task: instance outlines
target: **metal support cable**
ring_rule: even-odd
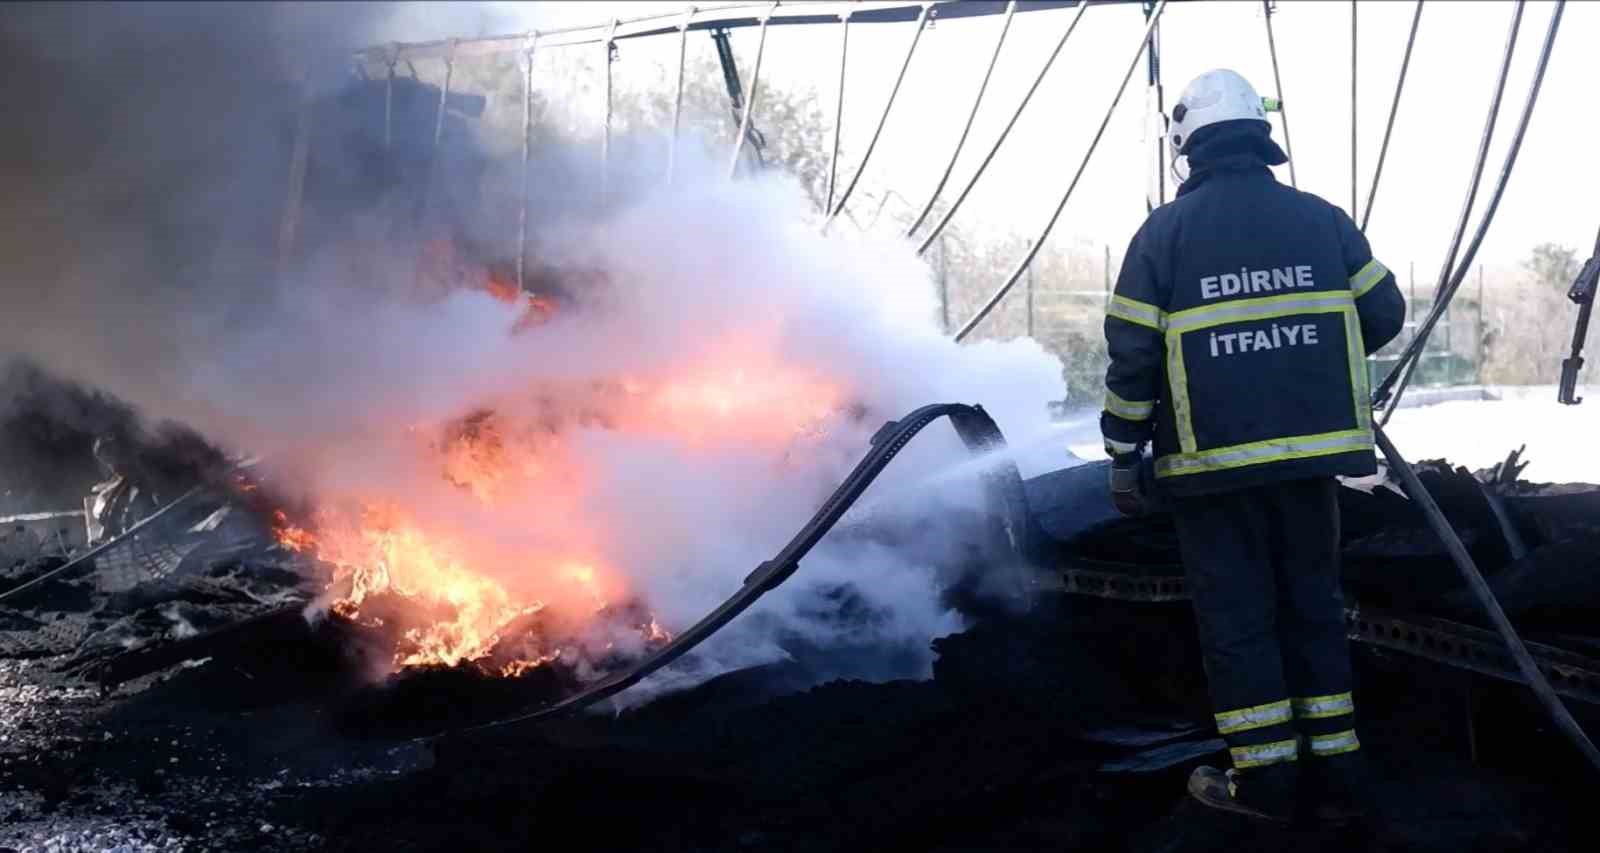
[[[918,246],[916,253],[920,255],[926,252],[943,231],[959,209],[998,152],[1058,57],[1089,6],[1088,0],[1079,0],[1074,16],[1008,121],[984,158],[950,207]]]
[[[1454,268],[1455,262],[1481,182],[1481,178],[1496,125],[1525,7],[1525,0],[1517,0],[1508,32],[1502,62],[1480,140],[1480,146],[1466,197],[1459,215],[1458,220],[1435,290],[1434,299],[1438,301]]]
[[[822,225],[824,231],[844,208],[868,166],[896,100],[901,87],[926,27],[929,15],[934,5],[930,2],[924,2],[916,22],[914,34],[909,44],[892,88],[860,164],[834,206],[829,212]]]
[[[955,335],[954,339],[959,342],[969,335],[984,318],[994,309],[1030,266],[1036,254],[1044,245],[1085,171],[1116,109],[1160,19],[1168,0],[1159,0],[1149,19],[1146,30],[1109,106],[1075,174],[1047,222],[1020,262],[1003,283],[974,315]]]
[[[1275,12],[1272,0],[1263,0],[1264,18],[1275,87],[1275,92],[1278,103],[1278,112],[1283,125],[1285,150],[1287,154],[1291,185],[1298,188],[1289,124],[1283,90],[1272,22],[1272,16]]]
[[[519,292],[526,290],[526,257],[531,161],[531,148],[534,78],[534,60],[538,37],[537,31],[529,34],[527,49],[524,56],[525,66],[522,137],[521,144],[522,166],[518,213],[518,230],[516,276]]]
[[[1381,423],[1386,424],[1398,405],[1429,335],[1442,317],[1465,278],[1494,218],[1514,167],[1537,101],[1567,0],[1558,0],[1550,20],[1525,103],[1506,153],[1499,176],[1473,237],[1449,281],[1444,283],[1427,317],[1396,365],[1375,394],[1375,404],[1388,404]],[[1406,372],[1400,376],[1400,365],[1406,365]],[[1392,399],[1387,392],[1392,385],[1394,389]]]
[[[762,16],[762,22],[759,28],[757,50],[742,114],[730,160],[729,173],[730,179],[736,174],[739,158],[742,151],[744,140],[749,131],[751,118],[759,93],[760,74],[766,38],[772,13],[776,10],[779,3],[775,0]]]
[[[1359,201],[1358,190],[1358,86],[1358,33],[1357,18],[1358,0],[1351,0],[1350,8],[1351,18],[1351,67],[1350,74],[1351,96],[1350,130],[1351,134],[1351,165],[1350,174],[1351,206],[1350,215],[1353,219],[1358,216],[1357,206]]]
[[[609,157],[613,110],[613,96],[612,53],[614,46],[613,37],[618,19],[612,18],[605,38],[602,43],[604,54],[604,100],[601,166],[601,184],[600,189],[602,198],[606,195],[609,185]]]
[[[840,61],[838,79],[838,93],[832,146],[829,163],[829,169],[824,208],[824,213],[832,210],[833,204],[839,147],[842,128],[842,121],[848,54],[848,44],[851,13],[847,10],[840,14],[841,30]]]
[[[689,26],[692,22],[696,10],[696,6],[690,5],[685,11],[683,20],[679,28],[679,57],[676,76],[671,135],[669,141],[667,173],[666,180],[668,185],[672,184],[675,176],[676,154],[679,142],[681,112],[685,80],[685,72],[687,41]]]
[[[1424,0],[1417,0],[1405,50],[1387,122],[1366,204],[1361,213],[1360,230],[1364,233],[1367,228],[1390,142],[1419,26]]]
[[[1415,359],[1425,344],[1445,296],[1481,180],[1501,105],[1526,0],[1518,0],[1508,32],[1500,68],[1486,118],[1468,188],[1435,290],[1429,317],[1418,330],[1374,395],[1374,405],[1382,407],[1389,402],[1391,389],[1397,386],[1403,391],[1415,368]],[[1384,412],[1379,423],[1386,425],[1399,401],[1395,400]],[[1552,21],[1560,20],[1557,14]]]
[[[993,52],[973,101],[968,117],[945,169],[927,201],[904,234],[909,239],[921,225],[935,204],[951,175],[978,113],[1010,28],[1016,7],[1016,0],[1011,0],[1007,3],[1005,15]]]

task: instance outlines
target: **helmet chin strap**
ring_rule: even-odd
[[[1172,175],[1180,185],[1188,179],[1190,172],[1188,159],[1187,155],[1174,155],[1169,162],[1169,168]]]

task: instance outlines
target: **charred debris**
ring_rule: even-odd
[[[1356,644],[1361,736],[1380,766],[1385,829],[1377,836],[1309,830],[1265,831],[1198,813],[1183,801],[1183,779],[1195,764],[1220,758],[1171,524],[1162,516],[1124,520],[1108,505],[1103,464],[1089,463],[1023,481],[993,502],[1018,550],[959,556],[947,598],[969,627],[935,640],[932,678],[884,682],[847,678],[850,652],[780,636],[787,661],[704,677],[692,656],[677,664],[694,685],[642,703],[536,723],[467,730],[569,697],[663,643],[639,602],[614,604],[600,618],[644,639],[626,654],[584,647],[580,627],[532,613],[483,659],[387,671],[403,638],[381,597],[366,600],[357,619],[340,613],[315,558],[288,545],[275,511],[286,504],[251,469],[177,426],[145,430],[121,403],[15,366],[4,377],[0,438],[5,485],[0,500],[0,848],[42,849],[38,827],[57,817],[157,826],[184,849],[347,850],[531,849],[576,837],[601,850],[1304,850],[1590,850],[1586,769],[1546,722],[1432,529],[1393,483],[1381,477],[1342,490],[1348,629]],[[1471,472],[1434,460],[1417,467],[1549,679],[1588,728],[1600,717],[1600,486],[1527,483],[1515,452],[1494,469]],[[317,108],[297,250],[310,257],[358,210],[395,207],[398,245],[427,245],[472,207],[449,189],[474,184],[484,160],[456,147],[435,171],[433,138],[461,141],[484,101],[401,78],[367,81]],[[844,582],[830,595],[840,627],[876,616]],[[453,250],[515,282],[514,265],[452,233]],[[560,284],[535,267],[524,276],[528,290],[561,301]],[[924,519],[987,531],[996,517]],[[889,542],[916,530],[866,531]]]
[[[999,597],[976,581],[1000,566],[976,564],[948,594],[970,627],[934,641],[933,679],[882,683],[829,678],[838,656],[791,637],[786,662],[720,674],[637,707],[469,732],[468,728],[567,697],[634,658],[579,655],[572,626],[532,616],[514,632],[567,654],[509,670],[495,658],[373,676],[401,640],[383,628],[382,601],[369,602],[357,620],[319,606],[326,575],[284,543],[246,466],[208,451],[192,436],[40,430],[37,412],[15,409],[4,429],[47,438],[63,466],[89,481],[74,507],[60,494],[24,513],[9,506],[0,545],[0,701],[7,703],[0,785],[20,826],[47,813],[143,814],[212,849],[522,849],[565,831],[595,836],[603,849],[1282,849],[1578,849],[1586,826],[1576,812],[1585,771],[1533,705],[1498,637],[1488,630],[1437,538],[1402,493],[1381,477],[1342,490],[1349,630],[1358,647],[1363,735],[1385,771],[1390,828],[1382,840],[1300,829],[1285,837],[1197,814],[1180,800],[1183,774],[1222,750],[1210,719],[1170,521],[1120,518],[1105,501],[1100,464],[1088,463],[1024,481],[1024,578]],[[1516,452],[1496,468],[1472,473],[1435,460],[1418,468],[1547,674],[1583,722],[1593,725],[1600,696],[1600,487],[1527,483]],[[869,619],[841,584],[837,619]],[[628,626],[646,617],[626,604],[603,616]],[[156,511],[189,488],[196,496],[153,520]]]

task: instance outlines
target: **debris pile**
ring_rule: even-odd
[[[1170,524],[1163,516],[1121,519],[1105,505],[1100,465],[1090,464],[1028,480],[1031,559],[1042,569],[1022,608],[950,591],[973,627],[935,641],[934,678],[923,681],[817,683],[825,662],[799,652],[788,662],[726,673],[628,712],[409,740],[501,717],[573,692],[594,673],[546,665],[509,676],[469,664],[412,668],[374,684],[395,638],[336,613],[309,622],[302,613],[319,592],[305,564],[244,502],[215,496],[119,540],[79,576],[56,578],[4,603],[6,742],[0,745],[0,784],[25,835],[0,836],[0,846],[60,835],[85,813],[152,814],[189,843],[276,849],[522,849],[564,831],[602,832],[615,848],[827,850],[854,847],[1025,849],[1383,849],[1320,829],[1272,835],[1193,812],[1181,800],[1183,774],[1223,750],[1213,729]],[[1379,762],[1393,808],[1386,842],[1408,849],[1578,849],[1577,804],[1556,785],[1583,772],[1536,716],[1414,508],[1380,477],[1343,490],[1348,591],[1362,700],[1363,739]],[[1503,467],[1474,474],[1435,461],[1422,475],[1489,574],[1498,594],[1582,720],[1596,720],[1595,554],[1600,553],[1600,488],[1522,483],[1515,454]],[[0,595],[62,563],[57,553],[12,570]],[[641,613],[619,608],[624,624]]]

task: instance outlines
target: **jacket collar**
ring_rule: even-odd
[[[1272,178],[1271,170],[1261,157],[1251,152],[1241,152],[1223,156],[1192,167],[1191,175],[1177,190],[1176,197],[1180,197],[1204,184],[1213,177],[1220,174],[1233,174]]]

